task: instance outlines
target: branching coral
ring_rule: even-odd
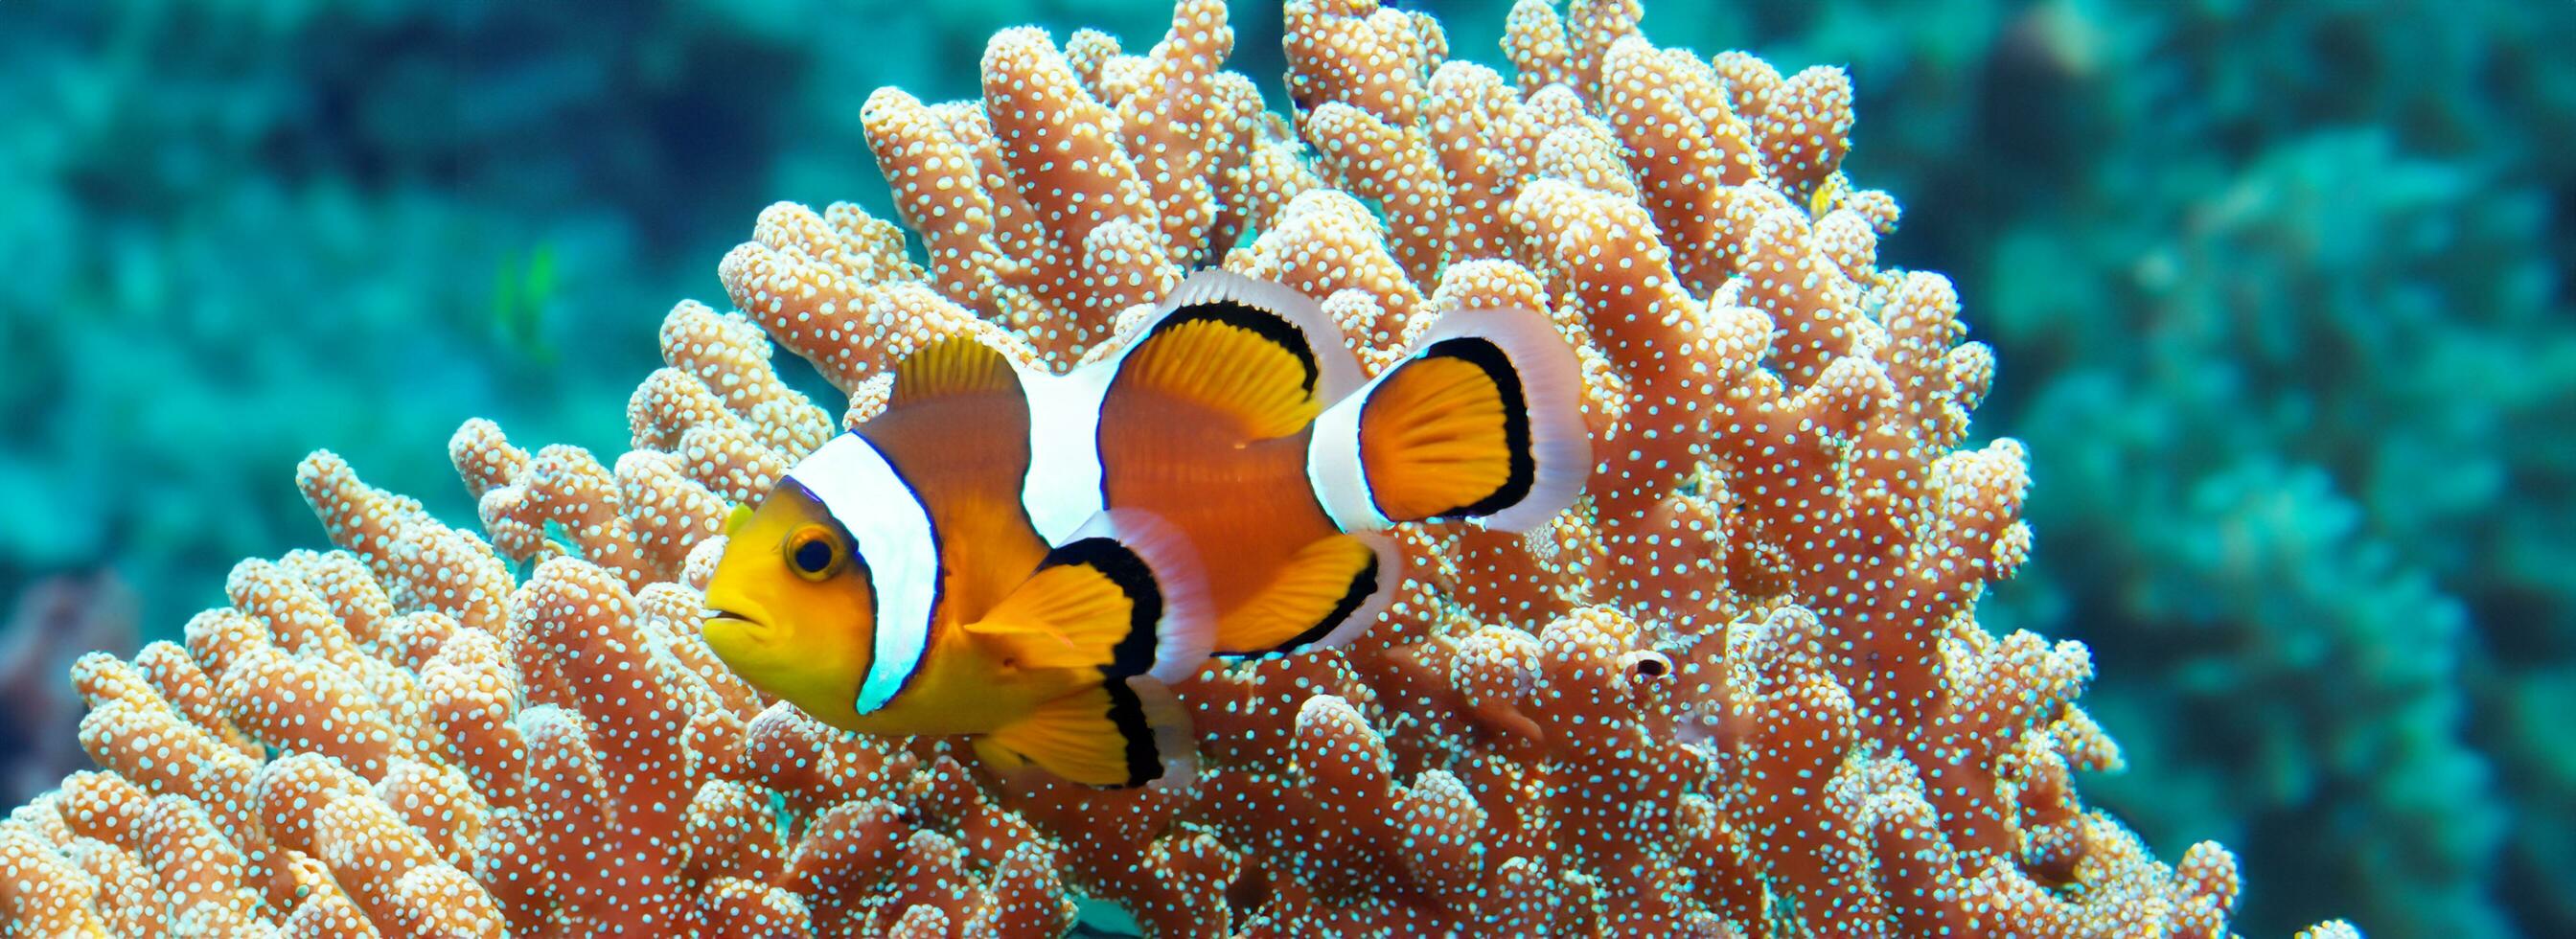
[[[1116,902],[1152,935],[2222,935],[2238,889],[2233,858],[2204,843],[2170,867],[2074,792],[2073,771],[2117,765],[2119,752],[2072,701],[2093,667],[2082,646],[1980,629],[1976,598],[2029,553],[2021,447],[1964,442],[1993,367],[1943,277],[1878,267],[1875,240],[1898,221],[1894,200],[1842,176],[1851,95],[1841,73],[1653,46],[1629,2],[1521,3],[1503,43],[1517,77],[1453,59],[1434,20],[1360,0],[1289,5],[1290,119],[1266,112],[1252,82],[1220,70],[1233,38],[1218,0],[1181,0],[1166,39],[1139,55],[1103,35],[1004,31],[986,51],[983,101],[930,106],[892,89],[869,98],[864,118],[903,227],[850,207],[773,206],[720,270],[738,315],[684,302],[663,323],[665,361],[628,402],[634,450],[608,464],[575,447],[518,448],[491,422],[469,421],[449,444],[485,534],[452,529],[320,452],[298,480],[339,550],[242,564],[225,608],[191,622],[186,644],[82,661],[83,743],[106,770],[74,776],[0,827],[0,898],[29,929],[147,934],[186,928],[293,934],[1046,935],[1068,928],[1078,895]],[[1510,305],[1545,311],[1582,343],[1600,471],[1584,503],[1526,539],[1455,525],[1407,535],[1412,581],[1382,623],[1346,649],[1207,669],[1179,689],[1194,713],[1203,777],[1187,792],[1100,791],[986,770],[953,741],[852,739],[764,699],[714,661],[694,633],[720,517],[833,432],[882,406],[889,359],[944,335],[973,331],[1021,360],[1065,367],[1110,345],[1136,309],[1204,260],[1318,296],[1373,367],[1444,312]],[[852,403],[838,420],[779,379],[768,341],[812,362]]]

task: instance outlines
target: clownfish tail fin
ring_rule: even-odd
[[[1117,508],[1100,514],[1051,552],[1027,580],[966,631],[995,647],[1016,669],[1085,670],[1097,675],[1098,683],[1044,705],[1027,716],[990,734],[984,744],[1032,762],[1062,778],[1097,786],[1183,785],[1195,771],[1187,714],[1167,686],[1195,674],[1213,651],[1215,620],[1196,552],[1182,533],[1148,512]]]
[[[1538,525],[1573,502],[1589,477],[1592,461],[1588,431],[1581,415],[1582,381],[1573,350],[1551,322],[1530,310],[1467,310],[1447,316],[1428,332],[1412,354],[1319,416],[1309,443],[1309,477],[1319,501],[1344,531],[1374,530],[1395,523],[1442,517],[1465,517],[1497,530],[1520,531]]]

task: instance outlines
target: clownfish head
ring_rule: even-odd
[[[822,718],[849,711],[868,666],[875,604],[866,565],[848,533],[804,487],[783,480],[756,508],[737,506],[727,524],[728,544],[707,586],[702,634],[718,657],[751,684]]]

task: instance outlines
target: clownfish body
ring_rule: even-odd
[[[834,726],[863,734],[971,734],[981,757],[1005,766],[1028,761],[1062,778],[1100,786],[1184,783],[1194,767],[1186,712],[1168,689],[1216,655],[1259,655],[1343,643],[1373,623],[1403,579],[1401,557],[1378,531],[1402,521],[1463,516],[1513,531],[1544,521],[1576,498],[1591,465],[1574,354],[1548,320],[1524,310],[1467,311],[1438,322],[1407,358],[1366,383],[1338,331],[1311,300],[1289,289],[1214,270],[1192,275],[1115,353],[1061,376],[1014,368],[1003,354],[963,336],[928,345],[899,363],[885,412],[809,454],[751,511],[738,510],[708,592],[704,633],[714,651],[747,680]]]

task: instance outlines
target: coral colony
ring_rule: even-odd
[[[18,935],[1060,935],[1084,906],[1115,905],[1149,935],[2224,936],[2239,883],[2230,853],[2203,842],[2169,865],[2075,792],[2075,772],[2118,767],[2120,751],[2073,701],[2093,667],[2083,646],[1979,628],[1975,600],[2030,551],[2020,446],[1962,443],[1994,367],[1942,276],[1878,267],[1874,242],[1899,222],[1895,200],[1838,172],[1853,114],[1843,73],[1653,45],[1633,3],[1523,0],[1507,22],[1508,73],[1453,58],[1430,17],[1355,0],[1287,5],[1288,109],[1222,66],[1234,40],[1220,0],[1181,0],[1164,41],[1132,54],[1101,33],[1000,32],[982,59],[984,100],[930,105],[889,87],[867,100],[863,119],[901,223],[849,206],[773,205],[720,268],[735,313],[682,302],[661,326],[664,360],[627,402],[634,449],[605,463],[577,447],[518,448],[490,421],[467,421],[449,453],[480,506],[480,532],[450,527],[323,451],[303,462],[297,481],[338,549],[239,564],[221,607],[127,661],[96,653],[77,664],[82,746],[99,762],[0,822],[0,900]],[[1530,537],[1438,525],[1405,536],[1414,577],[1382,622],[1347,648],[1206,670],[1178,687],[1193,716],[1202,776],[1186,791],[1106,790],[990,772],[953,740],[852,738],[761,696],[711,656],[696,630],[721,520],[813,447],[884,406],[889,362],[936,337],[972,332],[1024,362],[1076,364],[1194,267],[1211,263],[1319,296],[1372,370],[1445,310],[1517,306],[1545,312],[1580,344],[1599,469],[1587,498]],[[770,343],[810,361],[851,403],[838,417],[780,381]]]

